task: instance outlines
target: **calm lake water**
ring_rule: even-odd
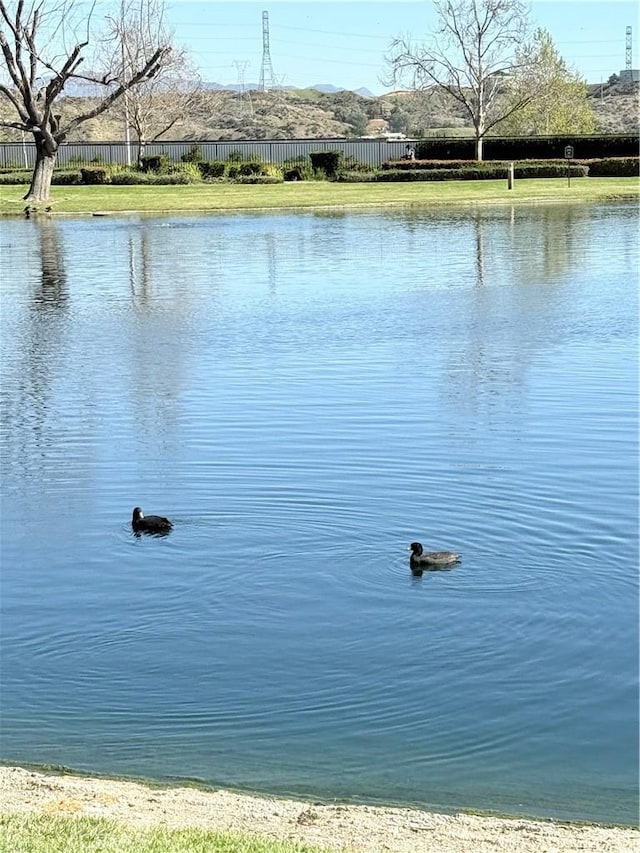
[[[95,772],[159,778],[193,777],[218,785],[313,797],[408,803],[443,809],[463,807],[635,823],[638,806],[638,447],[637,352],[638,218],[635,204],[454,210],[143,218],[97,218],[2,222],[2,757],[5,762],[57,763]],[[464,560],[451,571],[410,575],[407,546],[412,541],[460,551]],[[133,538],[129,522],[135,505],[171,517],[176,529],[166,538]]]

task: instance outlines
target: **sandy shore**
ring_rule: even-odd
[[[149,786],[136,782],[44,773],[16,767],[0,767],[0,813],[39,813],[100,816],[117,820],[133,826],[200,827],[215,830],[247,832],[269,838],[295,840],[350,853],[459,853],[580,853],[638,853],[640,849],[640,832],[632,828],[613,828],[594,825],[573,825],[544,821],[476,816],[464,814],[444,815],[413,809],[314,803],[241,794],[224,790],[206,791],[193,788]]]

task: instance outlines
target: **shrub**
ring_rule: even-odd
[[[296,157],[288,159],[283,164],[282,169],[284,176],[284,180],[288,181],[303,180],[311,180],[313,176],[313,170],[310,161],[306,156],[301,155]]]
[[[115,185],[136,185],[149,184],[151,175],[135,171],[119,171],[111,175],[111,183]]]
[[[469,168],[464,170],[458,169],[437,168],[429,170],[418,170],[390,169],[381,171],[377,174],[375,180],[383,182],[413,182],[459,180],[473,180],[483,178],[493,179],[497,177],[503,177],[505,174],[504,170],[500,170],[500,175],[494,174],[493,170],[482,170]]]
[[[283,179],[283,168],[279,164],[271,163],[264,163],[262,167],[262,173],[264,176],[277,178],[281,180]]]
[[[640,173],[640,157],[618,157],[614,158],[605,158],[588,162],[588,175],[594,177],[637,177]]]
[[[240,167],[234,163],[230,163],[226,168],[226,176],[230,179],[234,179],[238,177],[240,173]]]
[[[248,184],[255,185],[278,184],[283,182],[283,176],[252,174],[254,175],[239,175],[234,181],[235,183],[242,184]]]
[[[299,181],[304,180],[307,178],[303,175],[303,171],[298,165],[296,167],[285,169],[283,177],[285,181]]]
[[[566,163],[533,164],[533,165],[515,163],[514,176],[517,178],[539,178],[566,177],[569,171],[570,177],[585,177],[588,173],[588,166],[573,163],[568,167]]]
[[[373,172],[377,171],[375,167],[369,164],[366,164],[359,161],[352,155],[345,155],[340,168],[345,172]]]
[[[507,170],[505,162],[496,164],[481,164],[464,168],[440,168],[425,170],[388,169],[380,171],[375,178],[378,181],[438,181],[461,180],[494,180],[507,178]],[[520,164],[516,163],[514,169],[514,177],[519,178],[542,178],[565,177],[567,173],[567,167],[565,163]],[[587,173],[587,167],[579,164],[572,164],[570,168],[571,177],[584,177]]]
[[[423,160],[418,159],[414,160],[400,160],[386,161],[381,164],[381,168],[386,170],[390,169],[399,170],[421,170],[447,168],[452,169],[459,169],[478,165],[478,161],[474,160],[440,160],[427,159]]]
[[[15,171],[3,171],[0,175],[0,185],[12,185],[29,184],[32,176],[32,172],[23,170],[17,170]]]
[[[320,173],[331,179],[335,178],[341,167],[344,154],[340,151],[318,151],[316,152],[310,152],[309,155],[314,173],[317,175]]]
[[[201,163],[203,160],[202,150],[200,146],[195,143],[186,153],[181,156],[181,161],[185,163]]]
[[[54,171],[52,179],[52,185],[73,185],[80,184],[82,181],[81,173],[77,170],[64,170],[62,171]]]
[[[225,173],[225,163],[221,161],[202,161],[198,165],[202,178],[206,179],[219,178],[223,177]]]
[[[152,174],[148,175],[148,183],[156,185],[184,185],[194,183],[194,181],[188,174],[180,173],[175,173],[171,174]]]
[[[88,166],[80,169],[81,180],[83,184],[92,185],[105,184],[110,183],[110,177],[108,169],[106,167],[96,166]]]
[[[188,176],[191,182],[198,182],[202,180],[201,172],[197,163],[191,162],[182,162],[170,165],[169,174],[183,174]]]
[[[30,183],[33,174],[31,170],[18,169],[11,171],[3,169],[0,173],[0,185],[21,185]],[[52,181],[52,185],[67,185],[78,184],[82,181],[79,172],[75,170],[57,170],[53,172]]]
[[[165,153],[145,156],[140,158],[140,167],[143,172],[147,173],[164,174],[168,173],[171,162],[170,158]]]
[[[338,175],[337,180],[339,182],[352,183],[371,182],[377,180],[377,172],[370,170],[366,171],[354,170],[345,170]]]
[[[262,163],[257,161],[252,160],[250,161],[244,162],[239,165],[239,174],[242,176],[258,175],[263,174],[263,167]]]

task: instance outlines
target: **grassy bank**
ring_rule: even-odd
[[[607,200],[640,199],[640,182],[635,178],[583,178],[572,180],[568,187],[566,179],[533,179],[516,181],[513,190],[507,190],[506,181],[466,181],[427,183],[340,184],[323,181],[295,182],[274,185],[200,184],[177,186],[54,186],[49,204],[53,214],[216,212],[248,210],[308,209],[333,207],[348,208],[387,206],[411,206],[575,202],[593,202]],[[0,215],[23,215],[25,186],[0,186]]]
[[[152,853],[314,853],[349,850],[353,853],[379,853],[383,850],[405,853],[535,853],[545,850],[569,853],[588,850],[624,853],[637,849],[638,831],[633,827],[463,813],[444,814],[416,808],[299,800],[183,785],[149,784],[138,781],[42,771],[0,764],[0,853]]]
[[[321,848],[230,833],[219,833],[196,828],[182,829],[169,829],[161,827],[138,829],[108,819],[89,817],[69,817],[49,815],[12,815],[0,817],[0,853],[206,853],[289,853],[320,853]]]

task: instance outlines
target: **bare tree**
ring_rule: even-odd
[[[518,47],[526,40],[528,29],[528,8],[522,0],[435,0],[439,26],[429,44],[414,45],[408,37],[394,39],[388,60],[394,85],[408,78],[415,89],[425,89],[434,85],[442,88],[463,106],[474,127],[477,160],[482,160],[484,138],[488,131],[510,114],[523,107],[534,96],[532,92],[522,93],[521,97],[504,108],[500,106],[500,97],[506,81],[522,63],[522,57],[518,55]]]
[[[178,61],[161,77],[155,78],[132,91],[128,106],[130,127],[135,133],[137,145],[136,162],[140,162],[147,144],[159,139],[187,118],[197,102],[200,89],[200,81],[192,75],[187,65]]]
[[[0,81],[0,94],[10,102],[18,116],[13,120],[0,120],[1,125],[32,133],[36,148],[36,160],[30,188],[24,199],[35,206],[49,199],[50,186],[59,146],[76,126],[103,113],[131,89],[156,75],[170,55],[170,47],[158,39],[150,39],[145,50],[137,57],[126,77],[119,78],[113,61],[98,72],[82,73],[83,63],[92,42],[99,43],[99,35],[94,33],[94,3],[86,3],[81,0],[39,0],[10,3],[0,0],[0,46],[6,66],[6,73]],[[98,86],[103,93],[89,109],[63,121],[56,104],[70,83]],[[162,28],[156,28],[158,36],[162,36]]]
[[[118,105],[119,110],[122,114],[128,142],[131,130],[135,134],[137,145],[137,162],[139,163],[147,143],[157,140],[186,118],[195,104],[201,89],[200,78],[190,61],[186,50],[174,45],[169,56],[156,74],[125,93]],[[139,56],[150,50],[157,39],[157,34],[149,27],[149,20],[156,25],[165,19],[165,0],[121,0],[120,15],[109,18],[110,39],[115,52],[119,54],[119,79],[124,81],[129,78]],[[167,44],[172,43],[172,38],[166,33],[163,40]]]

